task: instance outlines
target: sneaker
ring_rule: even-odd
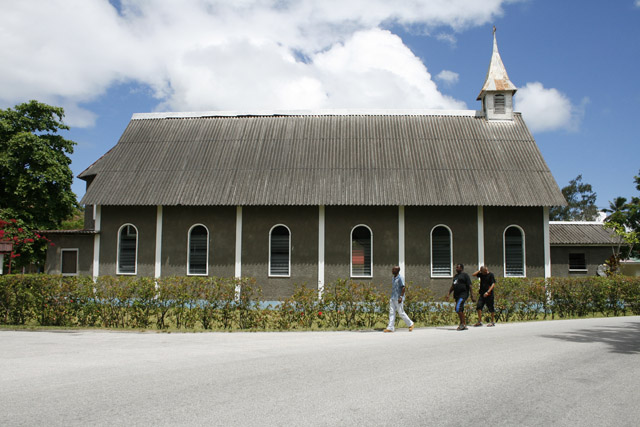
[[[384,329],[383,332],[386,333],[391,333],[395,331],[388,329]]]
[[[412,332],[414,328],[414,324],[412,324],[409,328],[409,332]]]
[[[474,324],[474,327],[479,327],[483,326],[482,322],[476,322],[478,323]]]
[[[496,324],[492,322],[492,323],[487,324],[487,327],[494,327],[495,325]]]
[[[467,325],[459,325],[459,327],[457,329],[458,331],[467,330],[469,329],[465,326]]]

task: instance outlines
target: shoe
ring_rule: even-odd
[[[494,327],[495,325],[496,324],[492,322],[492,323],[487,324],[487,327]]]
[[[391,333],[395,331],[388,329],[384,329],[383,332],[386,333]]]
[[[459,325],[459,327],[457,329],[458,331],[467,330],[469,329],[465,326],[467,325]]]
[[[476,322],[478,323],[474,324],[474,327],[478,327],[483,326],[482,322]]]
[[[414,324],[412,324],[409,328],[409,332],[412,332],[414,328]]]

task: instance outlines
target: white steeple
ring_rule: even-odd
[[[513,96],[517,90],[516,86],[510,81],[498,50],[496,37],[495,33],[496,29],[494,25],[493,30],[493,51],[491,60],[484,84],[477,99],[482,101],[482,109],[485,115],[488,120],[512,120],[513,116]]]

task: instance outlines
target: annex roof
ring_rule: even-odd
[[[550,245],[581,245],[606,246],[617,245],[619,242],[619,237],[611,230],[604,228],[604,224],[599,222],[559,222],[550,221],[549,225]]]
[[[515,114],[513,121],[488,121],[477,111],[440,112],[417,110],[385,111],[334,110],[321,112],[250,112],[154,113],[134,115],[116,146],[78,176],[90,183],[81,203],[91,205],[331,205],[407,205],[556,206],[566,203],[533,138],[519,114]]]

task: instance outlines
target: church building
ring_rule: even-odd
[[[480,111],[386,110],[270,111],[135,114],[117,144],[78,176],[88,185],[81,203],[86,207],[85,230],[48,232],[55,245],[48,252],[47,273],[59,274],[152,276],[246,276],[255,278],[268,301],[291,296],[295,283],[319,287],[341,278],[388,287],[392,266],[399,264],[407,282],[445,293],[460,262],[471,272],[484,264],[499,277],[547,277],[551,275],[549,207],[567,204],[521,115],[512,109],[516,88],[509,78],[499,54],[494,34],[493,51],[486,79],[477,98],[481,103]]]

